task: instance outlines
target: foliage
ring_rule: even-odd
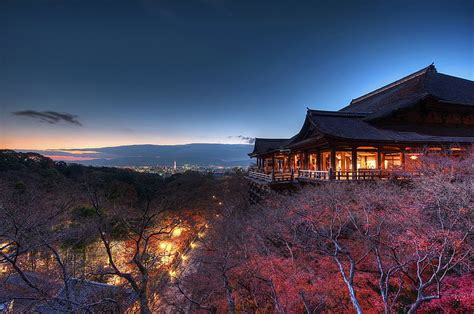
[[[418,165],[421,176],[409,181],[325,182],[315,186],[306,186],[291,193],[273,193],[264,203],[251,206],[247,203],[247,184],[240,173],[231,177],[219,178],[192,172],[165,178],[119,169],[87,167],[54,162],[41,156],[3,151],[0,156],[1,254],[0,266],[8,264],[11,271],[46,271],[56,283],[71,277],[113,282],[134,290],[142,312],[273,312],[282,313],[307,312],[472,312],[472,219],[474,180],[473,158],[470,154],[459,159],[432,154],[421,157]],[[48,300],[53,297],[36,291],[38,300]]]

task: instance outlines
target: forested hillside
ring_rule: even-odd
[[[0,301],[15,300],[14,305],[23,310],[37,309],[38,305],[51,309],[62,310],[166,312],[275,312],[279,313],[380,312],[469,312],[473,310],[472,244],[474,175],[472,155],[454,159],[448,156],[430,155],[423,157],[420,168],[421,176],[409,181],[331,182],[299,187],[296,191],[270,194],[264,202],[250,206],[247,202],[247,183],[240,173],[220,179],[191,172],[164,180],[158,176],[111,168],[98,168],[56,163],[39,155],[4,151],[0,156],[0,217],[3,223],[0,227],[2,290]],[[98,282],[122,289],[118,292],[77,299],[74,286],[69,284],[73,278],[86,282]],[[18,275],[20,284],[13,285],[11,278]],[[124,304],[123,299],[130,299],[134,305]]]

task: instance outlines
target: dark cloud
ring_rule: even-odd
[[[249,137],[241,135],[236,135],[238,136],[229,136],[229,138],[238,138],[249,144],[254,144],[255,142],[255,138],[253,137]]]
[[[19,111],[11,113],[16,116],[23,116],[39,120],[43,122],[46,122],[50,124],[56,124],[60,122],[65,122],[71,124],[77,125],[78,126],[82,126],[81,122],[77,120],[78,116],[68,113],[63,113],[52,111],[42,111],[42,112],[31,110],[26,110],[22,111]]]

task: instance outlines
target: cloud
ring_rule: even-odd
[[[246,143],[250,144],[254,144],[255,142],[255,138],[253,137],[249,137],[241,135],[236,135],[238,136],[230,136],[227,138],[236,138],[240,139]]]
[[[12,112],[13,115],[18,116],[23,116],[40,120],[38,121],[46,122],[50,124],[56,124],[60,122],[65,122],[71,124],[77,125],[78,126],[82,126],[81,122],[77,118],[79,116],[68,113],[63,113],[52,111],[42,111],[42,112],[31,110],[25,110],[23,111]]]

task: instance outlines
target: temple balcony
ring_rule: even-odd
[[[387,180],[392,179],[403,180],[418,176],[420,174],[412,171],[406,171],[399,169],[382,170],[376,169],[359,169],[356,171],[341,171],[305,170],[300,170],[293,172],[278,172],[266,173],[256,170],[249,170],[247,177],[250,179],[263,184],[275,184],[288,183],[307,182],[330,181],[352,181],[356,180],[360,181],[369,180]]]

